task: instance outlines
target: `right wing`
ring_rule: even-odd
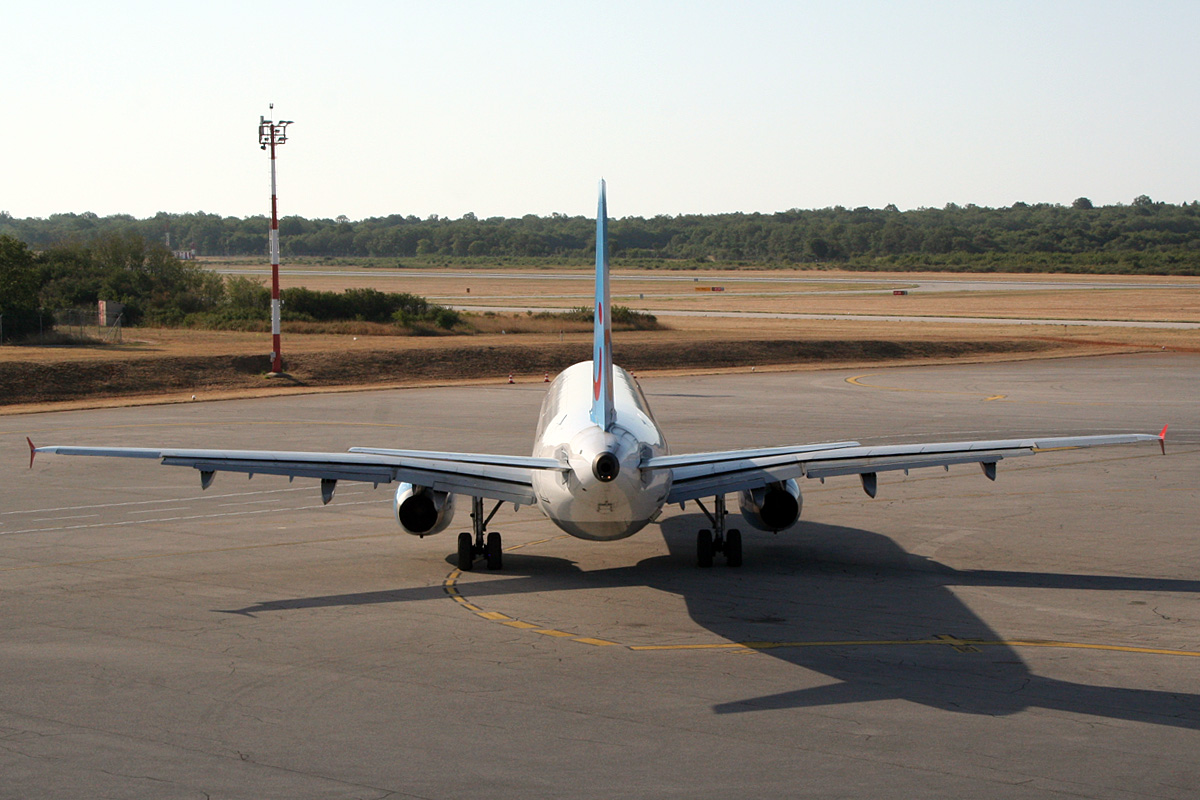
[[[1159,435],[1127,433],[1123,434],[870,446],[847,442],[754,450],[740,450],[648,458],[641,463],[643,469],[671,468],[673,479],[666,503],[677,503],[709,496],[758,488],[768,484],[804,477],[821,479],[842,475],[860,475],[866,493],[874,498],[877,472],[978,463],[988,478],[995,480],[997,462],[1005,458],[1033,455],[1042,452],[1152,441],[1164,446],[1166,426]]]
[[[207,488],[218,471],[321,479],[323,499],[328,503],[337,480],[361,481],[376,484],[398,481],[426,487],[434,490],[482,497],[531,506],[535,501],[531,478],[533,470],[569,471],[569,466],[555,459],[515,456],[428,451],[355,448],[348,452],[256,451],[200,449],[52,446],[34,447],[30,441],[31,461],[35,453],[132,458],[157,459],[164,465],[192,467],[200,472],[202,488]]]

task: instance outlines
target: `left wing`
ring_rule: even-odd
[[[525,505],[533,505],[532,470],[570,470],[569,466],[555,459],[498,455],[409,450],[354,448],[350,452],[254,451],[203,449],[162,449],[118,447],[34,446],[30,441],[31,459],[37,453],[155,459],[164,465],[192,467],[200,471],[202,488],[207,488],[218,471],[321,479],[322,498],[328,503],[338,480],[364,481],[376,484],[400,481],[441,491],[477,496]]]
[[[1041,452],[1156,441],[1165,448],[1166,426],[1159,435],[1129,433],[1121,434],[872,446],[861,446],[856,441],[788,448],[776,448],[654,457],[642,461],[641,469],[671,468],[674,481],[665,503],[677,503],[709,496],[757,488],[772,483],[803,477],[823,479],[832,476],[857,474],[861,477],[864,490],[873,498],[876,492],[876,474],[883,471],[915,469],[965,463],[979,463],[988,479],[995,479],[997,462],[1005,458],[1033,455]]]

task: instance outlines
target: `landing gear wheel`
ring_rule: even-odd
[[[714,544],[711,530],[707,529],[702,529],[698,532],[697,541],[697,558],[698,566],[702,568],[709,568],[713,565],[714,549]]]
[[[469,571],[473,570],[474,560],[474,555],[473,538],[470,532],[461,532],[458,537],[458,566],[460,570]]]
[[[498,570],[502,569],[502,543],[501,536],[497,531],[492,531],[487,534],[486,546],[485,551],[487,567],[490,570]]]
[[[740,567],[742,564],[742,539],[740,530],[736,529],[730,529],[726,534],[726,538],[724,546],[724,553],[728,567]]]

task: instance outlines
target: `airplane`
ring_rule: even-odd
[[[609,541],[627,538],[658,519],[666,506],[694,501],[712,526],[698,530],[696,552],[699,567],[711,567],[718,552],[730,567],[743,564],[741,532],[727,526],[727,495],[737,493],[740,514],[751,527],[772,533],[788,529],[798,521],[803,503],[798,480],[857,475],[867,496],[876,497],[878,473],[975,463],[994,482],[1000,460],[1048,451],[1158,441],[1165,454],[1166,425],[1158,435],[1133,433],[867,446],[847,441],[672,455],[637,380],[613,362],[606,187],[601,180],[597,215],[593,358],[566,368],[549,386],[539,414],[532,456],[355,447],[341,453],[120,447],[36,446],[28,439],[31,469],[36,453],[154,459],[165,465],[198,469],[203,490],[212,484],[216,471],[319,479],[323,503],[330,503],[339,480],[397,484],[392,514],[403,531],[421,537],[445,531],[452,523],[458,495],[471,498],[472,531],[458,533],[457,566],[470,571],[481,556],[490,570],[503,568],[501,534],[486,529],[503,504],[533,505],[566,533],[584,540]],[[485,500],[496,503],[485,516]]]

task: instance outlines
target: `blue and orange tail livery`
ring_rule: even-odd
[[[596,247],[596,280],[594,314],[593,376],[593,397],[590,417],[593,423],[605,430],[611,429],[614,421],[613,364],[611,330],[611,316],[609,268],[607,249],[607,217],[605,184],[602,179],[600,186],[597,220]]]

